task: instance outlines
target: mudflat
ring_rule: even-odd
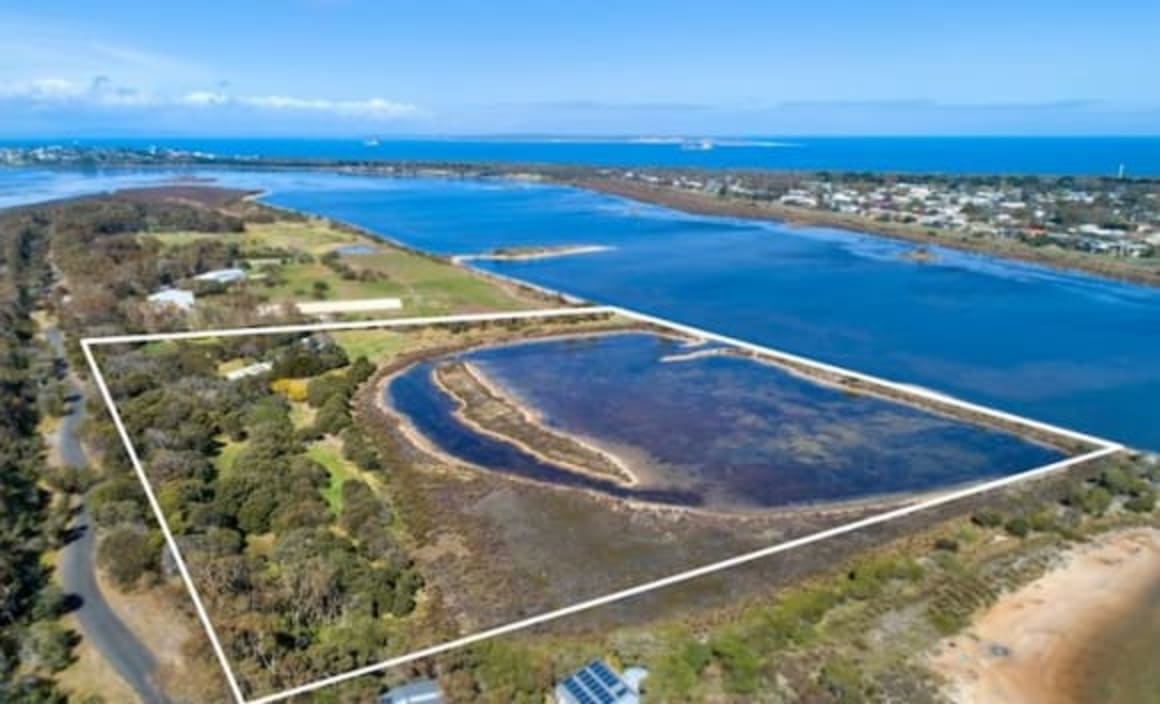
[[[485,377],[476,366],[466,362],[456,361],[437,366],[434,371],[437,384],[457,401],[460,407],[458,414],[462,420],[480,432],[491,434],[524,450],[565,468],[630,485],[636,484],[636,478],[618,458],[568,435],[551,430],[532,413],[507,396]]]

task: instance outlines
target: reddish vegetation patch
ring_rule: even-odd
[[[133,188],[120,190],[114,193],[114,198],[137,203],[182,202],[216,208],[224,207],[248,196],[257,194],[257,191],[184,183],[151,187]]]

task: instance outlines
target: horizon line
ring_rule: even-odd
[[[615,132],[601,133],[563,132],[477,132],[447,133],[441,132],[381,133],[362,131],[347,133],[201,133],[159,133],[146,135],[104,132],[46,135],[16,134],[0,134],[0,141],[51,142],[90,140],[121,140],[140,141],[170,139],[276,140],[313,140],[397,142],[414,140],[435,141],[554,141],[577,142],[608,141],[648,144],[655,142],[698,140],[743,141],[750,140],[769,140],[922,139],[1134,139],[1151,140],[1160,139],[1160,133],[1110,133],[1088,132],[1029,134],[999,132],[991,133],[876,133],[872,132],[829,134],[784,132],[780,133],[647,133]]]

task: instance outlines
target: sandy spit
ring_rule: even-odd
[[[1151,526],[1118,530],[1066,551],[1063,564],[1030,584],[1007,595],[977,617],[964,634],[941,641],[929,664],[948,681],[943,692],[951,701],[960,703],[997,702],[1048,704],[1083,704],[1084,682],[1078,680],[1085,668],[1080,665],[1097,649],[1110,645],[1100,636],[1111,625],[1126,619],[1160,579],[1160,530]]]

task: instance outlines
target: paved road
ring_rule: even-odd
[[[58,569],[62,588],[65,592],[79,596],[83,603],[75,613],[83,635],[146,704],[168,704],[169,700],[151,680],[156,668],[156,660],[148,649],[128,628],[106,602],[97,582],[94,567],[95,547],[87,505],[72,525],[78,536],[62,549],[59,556]],[[85,453],[79,439],[79,429],[84,417],[84,399],[80,386],[70,377],[67,381],[69,397],[77,399],[71,402],[69,412],[62,420],[54,440],[60,460],[66,465],[81,466],[86,464]],[[63,357],[63,345],[58,329],[49,329],[45,336],[59,356]]]

